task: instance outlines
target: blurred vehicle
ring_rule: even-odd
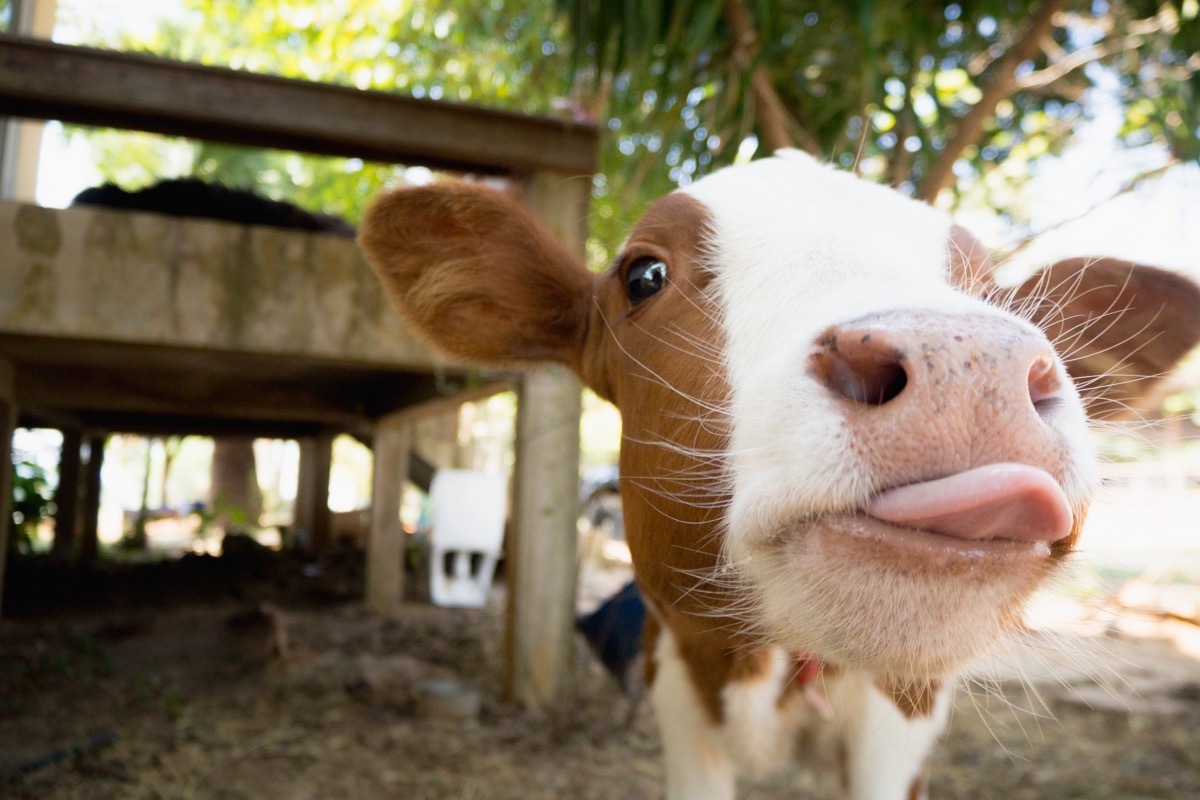
[[[616,464],[606,464],[590,468],[585,472],[580,489],[580,500],[581,516],[592,531],[601,533],[609,540],[624,541],[623,515],[619,491],[619,470]]]

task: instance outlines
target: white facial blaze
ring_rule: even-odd
[[[723,319],[732,429],[728,457],[733,489],[724,532],[724,552],[754,600],[753,622],[777,643],[851,665],[908,675],[941,674],[984,651],[1011,621],[1013,610],[1045,573],[1041,562],[1031,558],[1016,567],[987,570],[987,578],[951,577],[912,557],[896,570],[896,555],[870,556],[871,549],[844,550],[845,537],[824,520],[859,514],[879,491],[895,487],[888,469],[937,472],[943,464],[972,462],[974,393],[1000,390],[968,370],[970,363],[938,361],[938,373],[915,373],[907,398],[924,396],[914,387],[935,385],[927,374],[963,376],[946,379],[959,392],[950,412],[936,411],[935,389],[924,389],[933,402],[888,407],[917,410],[888,428],[871,429],[866,411],[847,412],[848,405],[809,366],[822,333],[877,313],[891,319],[959,319],[974,354],[995,361],[1006,353],[1001,339],[971,332],[999,328],[1044,341],[1032,325],[951,286],[951,222],[945,213],[821,164],[804,154],[792,152],[714,174],[685,190],[706,206],[711,218],[710,262],[712,299]],[[1029,421],[1029,442],[1040,442],[1062,462],[1041,467],[1058,475],[1072,505],[1084,502],[1091,461],[1082,406],[1059,366],[1058,411],[1043,420],[1033,406],[1011,406]],[[908,360],[906,369],[933,369],[939,340],[930,339]],[[1029,397],[1021,372],[1004,372],[1004,402]],[[937,440],[943,460],[935,463],[930,442]]]
[[[739,558],[742,535],[773,528],[772,510],[802,508],[812,515],[861,505],[876,488],[852,449],[843,447],[842,421],[829,402],[827,389],[806,374],[805,361],[819,334],[830,326],[875,312],[907,309],[1008,316],[950,287],[948,271],[951,219],[936,209],[824,165],[800,152],[786,151],[773,158],[711,175],[685,191],[708,206],[715,231],[712,259],[716,299],[724,317],[734,430],[730,451],[735,491],[729,521],[731,557]]]

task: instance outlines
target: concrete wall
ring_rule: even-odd
[[[0,203],[0,332],[322,357],[429,369],[438,361],[407,332],[352,239],[149,214],[86,208],[54,210],[13,203]]]

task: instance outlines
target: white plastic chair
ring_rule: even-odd
[[[438,606],[483,607],[486,603],[503,540],[507,501],[507,479],[474,471],[445,469],[435,472],[430,491],[431,516],[430,525],[431,600]]]

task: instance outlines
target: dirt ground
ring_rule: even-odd
[[[78,595],[70,604],[15,603],[15,615],[0,625],[0,796],[14,800],[127,799],[299,800],[325,798],[433,800],[652,799],[662,797],[660,751],[650,708],[626,699],[580,643],[575,699],[553,723],[527,716],[501,700],[502,615],[499,603],[486,610],[447,610],[413,602],[391,616],[371,614],[352,601],[355,583],[290,584],[288,590],[253,591],[206,566],[208,582],[196,587],[172,573],[164,579],[142,576],[140,593]],[[989,669],[990,677],[959,693],[953,720],[932,766],[931,793],[934,798],[1200,798],[1200,662],[1164,639],[1125,633],[1115,621],[1086,637],[1067,632],[1033,634],[1023,657],[1010,650]],[[836,797],[829,782],[803,766],[785,775],[745,787],[745,798]],[[431,679],[449,680],[480,693],[479,713],[460,719],[430,710],[420,689]]]

